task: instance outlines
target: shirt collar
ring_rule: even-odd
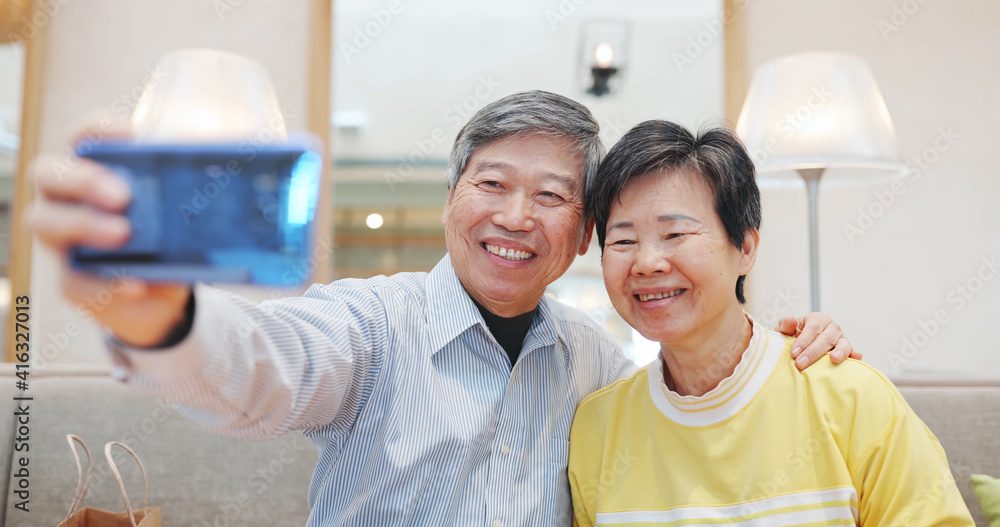
[[[449,255],[445,255],[427,276],[428,324],[430,328],[430,348],[432,355],[470,328],[478,324],[488,332],[485,322],[455,273]],[[554,318],[558,306],[552,306],[550,299],[543,297],[539,304],[539,309],[525,339],[522,349],[522,354],[535,348],[553,344],[560,336],[556,329],[557,325]]]
[[[554,344],[558,338],[562,338],[556,328],[560,326],[556,323],[555,311],[561,308],[554,303],[558,302],[543,295],[540,301],[538,311],[526,336],[522,349],[522,354],[537,348]]]
[[[657,407],[666,417],[679,424],[693,427],[714,425],[732,417],[748,405],[763,388],[779,360],[787,354],[791,339],[767,330],[749,315],[744,313],[751,324],[752,332],[751,338],[732,374],[721,380],[717,386],[701,396],[682,396],[668,389],[663,380],[663,365],[661,357],[651,363],[647,370],[650,396]]]

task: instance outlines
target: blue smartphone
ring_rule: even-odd
[[[120,275],[161,282],[234,282],[293,288],[302,285],[309,276],[307,259],[311,255],[314,221],[324,160],[315,140],[307,137],[285,143],[250,147],[245,144],[139,144],[127,142],[84,143],[77,147],[78,155],[102,163],[128,183],[133,198],[124,214],[132,225],[132,236],[124,246],[110,251],[75,246],[70,253],[71,266],[81,271],[109,277]]]

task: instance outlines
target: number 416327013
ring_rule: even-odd
[[[16,376],[23,381],[27,381],[30,353],[30,347],[29,343],[30,335],[29,329],[30,313],[30,301],[28,296],[23,295],[15,298],[15,311],[14,315],[15,327],[14,339],[15,349],[15,358],[19,364],[16,365],[17,371]]]

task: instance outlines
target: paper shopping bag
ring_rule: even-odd
[[[92,474],[92,460],[90,452],[83,440],[77,436],[71,434],[66,437],[73,452],[78,471],[78,483],[74,501],[65,520],[56,527],[161,527],[161,512],[159,507],[147,507],[148,484],[144,467],[140,459],[134,451],[126,445],[116,441],[108,442],[105,446],[105,456],[115,476],[125,504],[126,512],[111,512],[88,507],[80,508],[88,490]],[[137,462],[143,477],[144,488],[143,510],[133,511],[117,466],[111,455],[112,446],[119,446],[126,450]],[[83,448],[87,456],[88,464],[86,479],[84,480],[82,467],[75,443],[79,443]]]

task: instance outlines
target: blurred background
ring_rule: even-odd
[[[53,256],[19,235],[10,213],[31,196],[19,177],[25,152],[63,152],[69,135],[89,110],[104,107],[127,114],[160,55],[175,48],[210,47],[241,53],[262,62],[271,73],[289,131],[308,129],[326,136],[331,148],[327,203],[316,273],[317,280],[428,270],[446,253],[440,215],[445,196],[444,170],[451,143],[462,124],[483,105],[514,92],[537,88],[566,95],[588,106],[600,122],[607,148],[636,123],[651,118],[671,119],[693,128],[708,125],[735,126],[755,69],[777,57],[815,51],[846,53],[865,60],[882,92],[906,169],[882,178],[841,178],[832,169],[821,185],[818,210],[821,309],[830,313],[868,362],[893,377],[1000,377],[1000,349],[990,329],[1000,314],[1000,179],[989,157],[1000,136],[994,123],[1000,115],[1000,5],[989,0],[847,0],[835,3],[806,0],[709,1],[651,0],[515,0],[504,2],[433,0],[241,1],[134,3],[121,1],[52,0],[42,15],[17,20],[13,42],[0,45],[0,274],[19,276],[4,283],[0,299],[31,291],[36,368],[56,363],[106,364],[97,329],[84,324],[78,311],[59,300]],[[792,177],[760,180],[765,208],[761,252],[748,281],[748,311],[770,327],[782,316],[804,314],[810,310],[809,214],[804,184]],[[621,322],[605,294],[596,246],[549,289],[549,295],[588,312],[614,334],[637,363],[649,362],[658,350]],[[257,299],[296,293],[232,288]]]

